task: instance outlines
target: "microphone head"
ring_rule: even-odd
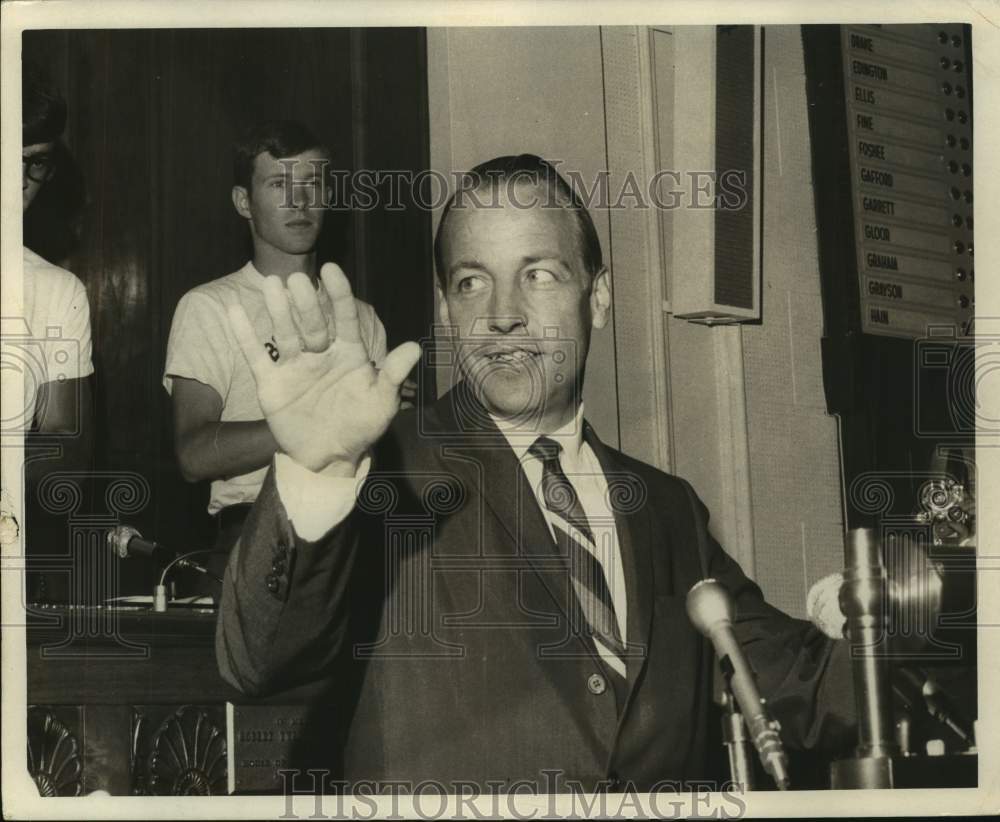
[[[686,608],[689,619],[698,631],[708,637],[719,627],[731,624],[733,617],[733,607],[731,597],[723,585],[713,579],[704,579],[695,584],[688,592],[686,600]]]
[[[115,555],[120,559],[125,559],[129,558],[128,544],[135,537],[141,537],[140,533],[133,527],[126,525],[118,525],[111,529],[108,533],[106,538],[108,546]]]

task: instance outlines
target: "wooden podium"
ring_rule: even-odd
[[[113,607],[28,606],[27,654],[28,768],[42,796],[79,796],[101,789],[113,795],[207,795],[281,792],[284,778],[279,772],[293,765],[292,751],[309,722],[310,705],[323,693],[326,683],[318,682],[264,699],[247,698],[222,680],[216,666],[214,648],[215,610],[172,607],[167,613],[155,614],[148,606]]]

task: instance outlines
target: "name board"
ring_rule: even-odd
[[[965,32],[960,25],[931,24],[915,26],[842,26],[841,31],[854,220],[863,333],[910,338],[925,337],[930,325],[954,325],[960,337],[969,334],[974,313],[974,269],[972,155],[972,101]]]
[[[300,741],[309,719],[307,705],[236,705],[232,708],[230,760],[229,772],[232,776],[232,791],[244,793],[283,791],[285,783],[280,771],[290,769],[294,761],[293,750]]]

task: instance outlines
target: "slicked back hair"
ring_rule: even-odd
[[[577,194],[552,164],[537,155],[522,154],[501,156],[479,164],[467,173],[462,184],[445,205],[434,239],[434,260],[439,284],[443,292],[447,286],[447,277],[443,257],[443,236],[450,212],[456,206],[462,209],[464,203],[476,200],[475,193],[486,191],[494,193],[502,186],[512,186],[518,184],[532,184],[543,190],[548,196],[541,201],[543,207],[561,207],[573,212],[577,222],[578,245],[586,272],[593,278],[603,267],[602,253],[599,238],[591,216]]]

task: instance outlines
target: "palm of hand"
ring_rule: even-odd
[[[354,463],[385,430],[398,406],[397,392],[386,392],[362,343],[338,340],[321,353],[305,352],[271,370],[258,384],[259,400],[271,431],[282,450],[305,467],[316,471],[338,459]]]
[[[329,325],[320,308],[315,290],[305,274],[291,274],[285,287],[276,276],[265,279],[264,294],[282,358],[274,363],[256,341],[256,335],[241,304],[228,308],[231,327],[256,379],[258,397],[264,416],[280,449],[301,465],[316,472],[335,465],[339,471],[353,470],[363,455],[384,432],[400,405],[400,386],[421,355],[417,343],[403,343],[387,355],[381,371],[376,370],[360,337],[357,308],[345,275],[335,264],[327,263],[321,272],[323,284],[332,299],[334,318]]]

